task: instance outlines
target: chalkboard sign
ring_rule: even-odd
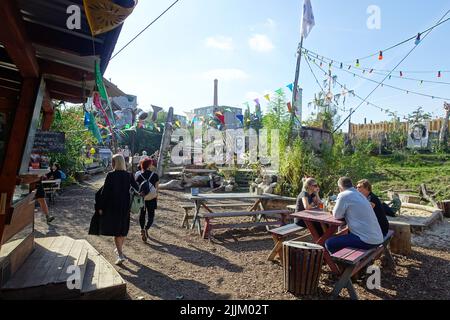
[[[65,152],[65,133],[61,132],[44,131],[38,130],[35,135],[34,143],[32,151],[34,153],[60,153]]]

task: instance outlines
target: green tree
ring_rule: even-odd
[[[91,132],[84,127],[84,113],[82,105],[76,105],[74,106],[66,107],[61,110],[56,110],[57,114],[51,127],[52,131],[64,132],[66,140],[65,143],[65,153],[60,153],[52,154],[51,157],[52,162],[58,162],[66,173],[69,175],[75,174],[74,173],[83,169],[83,158],[81,151],[84,146],[94,145],[98,144]]]

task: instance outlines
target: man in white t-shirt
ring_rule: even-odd
[[[336,219],[345,220],[349,229],[349,234],[330,238],[325,242],[325,246],[329,252],[334,253],[344,248],[349,247],[356,249],[362,249],[367,250],[379,246],[383,241],[383,235],[378,221],[370,203],[365,197],[354,188],[351,179],[347,177],[341,177],[338,182],[340,193],[337,198],[336,204],[333,210],[333,215]]]

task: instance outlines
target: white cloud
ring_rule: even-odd
[[[205,43],[206,47],[214,48],[224,50],[233,50],[233,39],[230,37],[218,36],[214,36],[216,37],[209,37],[205,39]]]
[[[273,19],[269,18],[266,20],[265,27],[266,27],[272,30],[276,28],[276,23]]]
[[[273,44],[267,35],[259,34],[254,34],[249,40],[249,44],[250,48],[256,51],[263,52],[268,52],[274,49],[274,45]]]
[[[248,74],[242,70],[238,69],[214,69],[203,73],[203,78],[210,80],[217,79],[220,81],[240,80],[244,80],[249,78]]]

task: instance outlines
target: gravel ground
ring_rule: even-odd
[[[283,269],[279,264],[265,261],[273,245],[272,237],[263,229],[216,231],[212,241],[207,241],[190,231],[180,228],[183,214],[179,205],[183,200],[183,192],[161,191],[154,227],[150,231],[150,239],[146,245],[140,238],[140,229],[137,216],[132,216],[131,228],[123,250],[128,259],[122,267],[115,267],[127,282],[128,299],[198,300],[219,299],[294,300],[299,298],[284,292]],[[354,286],[361,299],[450,299],[450,245],[448,237],[439,238],[439,234],[448,234],[450,227],[450,220],[446,219],[443,223],[413,239],[413,254],[407,257],[394,255],[396,266],[393,272],[382,268],[381,290],[367,290],[363,279]],[[48,227],[41,217],[41,213],[37,213],[36,224],[37,237],[63,235],[78,239],[86,239],[107,259],[113,263],[115,259],[113,251],[114,247],[112,238],[86,235],[93,212],[94,193],[103,184],[104,175],[98,175],[86,183],[66,188],[50,209],[56,220]],[[330,278],[326,268],[324,268],[318,294],[313,297],[305,297],[301,299],[329,299],[334,282]],[[341,295],[342,299],[348,297],[346,290]],[[422,241],[428,237],[435,241]]]

